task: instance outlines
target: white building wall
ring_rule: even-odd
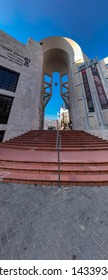
[[[0,129],[5,131],[4,141],[30,130],[40,129],[42,120],[43,100],[42,90],[43,84],[42,85],[43,75],[46,73],[50,75],[59,68],[60,75],[68,74],[69,80],[69,104],[70,118],[72,122],[73,129],[78,130],[84,130],[101,136],[104,131],[104,137],[107,137],[108,125],[108,109],[102,110],[99,101],[92,75],[89,66],[86,70],[91,93],[95,109],[95,112],[89,112],[87,102],[82,76],[78,67],[87,62],[89,64],[90,60],[82,51],[78,44],[70,39],[62,37],[50,37],[41,41],[42,45],[31,39],[29,39],[26,45],[23,44],[1,31],[0,32],[0,65],[17,72],[20,74],[18,84],[15,93],[0,89],[0,94],[14,97],[13,102],[7,125],[0,124]],[[106,58],[97,63],[98,70],[107,96],[108,98],[108,66],[105,65],[108,63],[108,58]],[[26,58],[29,60],[28,67],[25,64]]]
[[[14,98],[11,110],[8,121],[8,123],[4,125],[0,124],[0,130],[5,130],[6,132],[4,138],[6,140],[30,130],[39,129],[40,121],[40,99],[42,67],[42,52],[40,44],[36,42],[29,38],[27,45],[23,45],[11,37],[4,33],[5,32],[0,31],[0,56],[0,65],[17,72],[20,73],[18,84],[15,92],[11,92],[0,89],[0,94],[14,97]],[[30,60],[29,67],[24,65],[25,61],[25,56]]]

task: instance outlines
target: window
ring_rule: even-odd
[[[0,124],[6,124],[8,120],[9,115],[11,108],[13,100],[13,97],[11,97],[3,95],[0,94]]]
[[[19,77],[19,73],[14,72],[8,69],[1,66],[0,67],[0,88],[8,91],[15,92]]]
[[[0,142],[2,142],[4,135],[5,131],[0,131]]]

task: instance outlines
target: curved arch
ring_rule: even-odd
[[[72,119],[72,105],[74,101],[74,107],[79,105],[75,104],[75,86],[74,88],[75,82],[75,78],[74,74],[77,70],[77,64],[80,64],[84,62],[84,56],[82,51],[79,45],[74,41],[70,39],[65,37],[53,36],[54,37],[49,37],[44,39],[40,41],[41,48],[43,56],[43,70],[42,68],[43,76],[42,98],[43,106],[43,111],[42,120],[43,122],[44,109],[47,104],[52,96],[52,77],[53,72],[59,72],[60,74],[60,94],[68,108],[69,108],[70,119]],[[47,83],[44,78],[45,74],[49,75],[51,80],[51,82]],[[65,74],[67,74],[68,78],[66,82],[63,82],[62,79]]]
[[[44,52],[43,65],[43,71],[48,74],[50,75],[54,72],[58,72],[62,74],[62,75],[68,72],[69,58],[69,56],[67,52],[66,51],[59,48],[53,48],[51,49],[50,49]]]
[[[74,41],[70,39],[65,37],[53,36],[54,37],[49,37],[42,40],[41,40],[40,44],[42,45],[43,56],[44,55],[46,51],[53,49],[59,49],[63,50],[68,53],[69,56],[71,61],[74,62],[75,62],[79,61],[80,63],[84,62],[83,53],[79,45]]]

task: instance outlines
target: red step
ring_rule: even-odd
[[[1,172],[0,174],[0,178],[2,178],[2,181],[5,182],[11,182],[31,184],[39,185],[37,184],[44,185],[57,185],[58,183],[58,175],[56,174],[29,174],[26,172],[19,172],[21,173],[13,172],[9,172],[11,173],[5,172]],[[99,175],[101,174],[95,175],[73,175],[68,175],[64,174],[66,175],[61,175],[61,184],[64,185],[72,186],[75,185],[83,185],[90,186],[99,185],[97,186],[104,185],[108,185],[108,174],[106,175],[107,174]]]
[[[56,138],[56,131],[29,131],[28,133],[24,134],[4,143],[0,144],[0,180],[7,182],[30,183],[35,185],[39,184],[58,185],[58,165],[57,161]],[[108,185],[108,142],[100,138],[94,136],[82,131],[60,131],[61,137],[60,167],[61,175],[61,184],[66,186],[67,185],[71,186],[72,185]]]

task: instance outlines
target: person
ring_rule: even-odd
[[[72,121],[70,119],[70,123],[69,121],[68,125],[71,131],[72,129]]]
[[[64,130],[65,128],[64,124],[62,123],[61,122],[61,126],[60,130]]]

